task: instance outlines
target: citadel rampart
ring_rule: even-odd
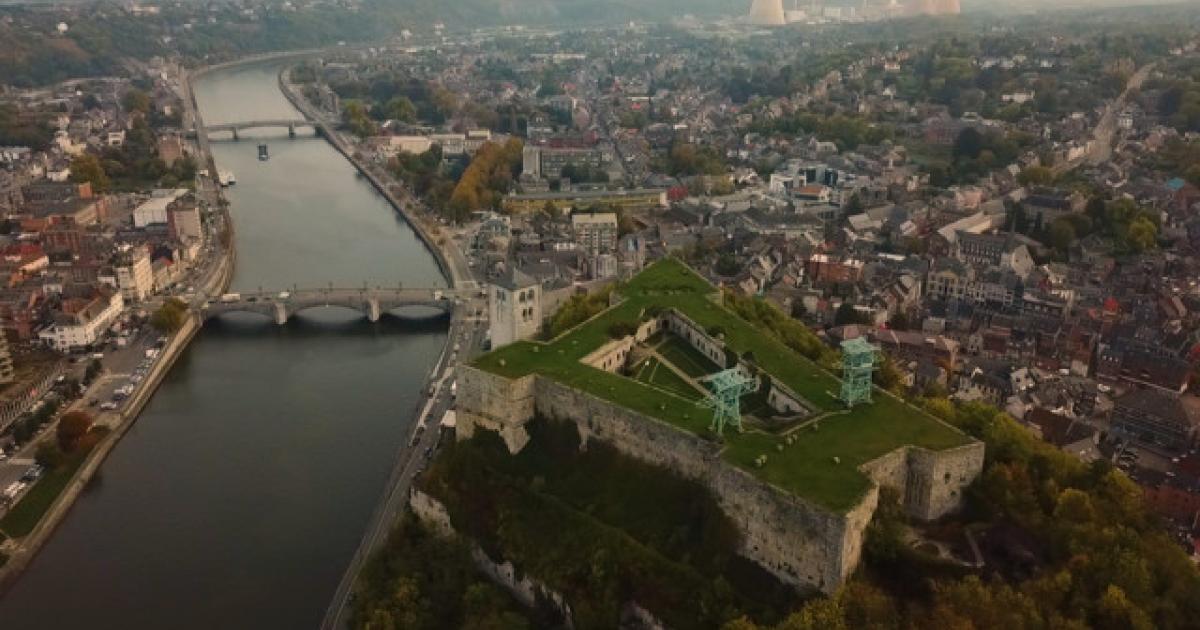
[[[740,553],[791,585],[832,592],[853,572],[861,556],[864,533],[877,504],[879,484],[900,489],[909,515],[924,520],[939,518],[957,508],[963,490],[982,468],[983,446],[980,442],[940,452],[911,447],[901,448],[860,467],[875,483],[849,511],[832,511],[757,478],[720,457],[721,445],[540,375],[510,379],[469,366],[460,368],[457,429],[460,440],[470,438],[478,428],[499,432],[511,452],[518,452],[530,441],[524,425],[536,417],[575,423],[584,447],[589,439],[598,439],[617,448],[623,454],[705,484],[742,534]]]

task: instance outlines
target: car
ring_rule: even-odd
[[[106,402],[101,404],[99,408],[102,410],[108,411],[115,410],[118,406],[115,402]]]

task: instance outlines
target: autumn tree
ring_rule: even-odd
[[[57,424],[56,435],[59,448],[64,452],[72,452],[79,441],[90,429],[94,421],[90,414],[82,411],[73,411],[65,413]]]
[[[90,153],[83,153],[72,159],[70,169],[72,181],[79,183],[90,183],[94,192],[101,192],[108,189],[110,182],[109,178],[104,169],[98,156]]]
[[[182,327],[188,316],[188,305],[177,298],[171,298],[151,315],[150,322],[155,329],[163,333],[173,333]]]

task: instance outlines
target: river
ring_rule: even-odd
[[[282,328],[252,315],[232,316],[207,324],[40,554],[0,603],[0,626],[6,630],[62,628],[266,628],[295,629],[316,627],[360,538],[399,448],[410,433],[421,388],[445,341],[445,320],[385,318],[373,325],[351,310],[308,310]],[[434,260],[411,230],[337,152],[321,139],[266,132],[259,139],[243,133],[242,142],[213,142],[218,167],[235,171],[238,182],[228,193],[237,234],[238,264],[233,289],[380,285],[445,286]],[[210,73],[194,86],[206,123],[299,116],[277,90],[277,65],[259,65]],[[269,143],[270,161],[257,160],[256,142]]]

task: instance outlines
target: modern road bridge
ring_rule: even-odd
[[[212,124],[204,126],[206,133],[210,134],[218,132],[231,132],[234,139],[239,140],[239,131],[261,128],[287,128],[290,137],[295,137],[297,127],[307,127],[319,131],[319,125],[303,118],[297,119],[254,120],[240,122]]]
[[[263,314],[282,326],[294,315],[307,309],[329,307],[340,307],[359,311],[371,322],[377,321],[386,313],[409,307],[423,307],[449,314],[475,295],[468,292],[430,288],[374,288],[365,287],[352,289],[330,288],[289,290],[277,292],[246,292],[231,294],[210,300],[199,307],[205,321],[226,313],[245,312]]]

